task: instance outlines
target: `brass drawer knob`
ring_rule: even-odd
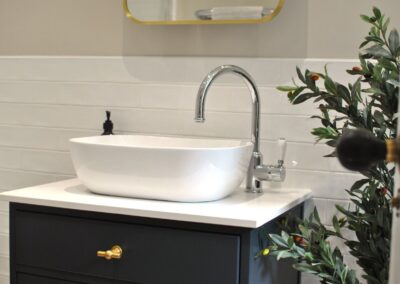
[[[114,246],[110,249],[112,250],[102,251],[97,251],[97,256],[101,258],[103,258],[107,260],[116,259],[121,259],[122,255],[123,252],[121,247],[117,245]]]

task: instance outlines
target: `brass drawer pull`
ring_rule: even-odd
[[[103,258],[107,260],[116,259],[121,259],[122,255],[123,252],[121,247],[117,245],[114,246],[110,249],[112,250],[102,251],[97,251],[97,256],[101,258]]]

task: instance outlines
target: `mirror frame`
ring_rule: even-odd
[[[146,25],[215,25],[238,24],[256,24],[265,23],[270,21],[274,19],[281,11],[284,5],[286,0],[279,0],[278,4],[272,13],[260,19],[226,20],[187,20],[165,21],[143,21],[135,18],[129,9],[128,4],[128,0],[122,0],[122,4],[127,18],[137,24]]]

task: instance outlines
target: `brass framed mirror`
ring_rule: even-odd
[[[149,25],[188,25],[192,24],[196,25],[209,24],[247,24],[262,23],[270,21],[279,14],[285,3],[285,0],[121,0],[127,17],[135,23]]]

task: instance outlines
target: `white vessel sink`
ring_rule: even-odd
[[[118,135],[114,136],[101,136],[70,139],[72,159],[79,179],[92,192],[109,195],[186,202],[197,202],[217,200],[226,197],[236,189],[242,182],[247,172],[253,147],[253,143],[234,140],[197,139],[130,135]]]

